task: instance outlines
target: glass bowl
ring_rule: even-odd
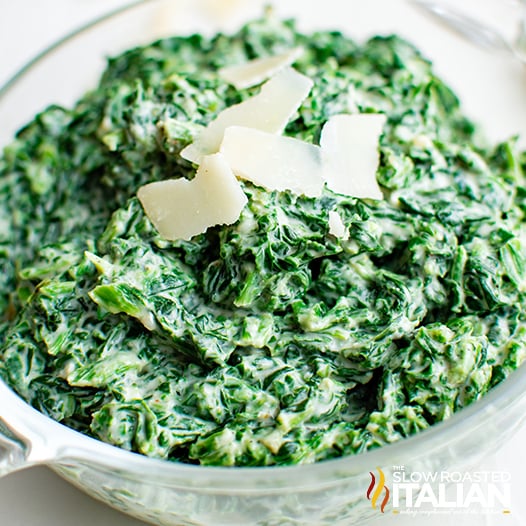
[[[256,468],[228,468],[193,466],[147,458],[103,443],[65,427],[33,409],[0,381],[0,475],[43,463],[92,496],[147,522],[165,525],[330,525],[362,523],[378,518],[379,512],[365,496],[371,480],[370,472],[379,468],[388,473],[396,465],[414,471],[462,470],[474,466],[498,448],[526,419],[526,367],[521,368],[480,400],[457,413],[448,420],[403,441],[364,453],[312,465]],[[49,103],[71,104],[87,89],[94,86],[107,57],[139,44],[174,34],[205,33],[234,30],[244,21],[260,14],[266,1],[153,0],[133,4],[80,30],[43,53],[0,90],[0,145],[7,144],[16,130]],[[413,42],[435,63],[435,70],[459,93],[467,113],[483,126],[493,141],[526,131],[526,105],[521,84],[525,74],[520,63],[479,49],[428,19],[409,2],[386,0],[347,0],[325,0],[322,7],[315,1],[290,0],[274,7],[279,15],[298,17],[300,29],[324,28],[341,29],[359,41],[373,34],[399,33]],[[476,2],[479,9],[491,17],[492,2]]]

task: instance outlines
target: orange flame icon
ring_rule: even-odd
[[[378,474],[379,474],[377,487],[375,489],[376,478],[372,471],[370,472],[371,478],[371,482],[368,488],[366,495],[368,500],[371,500],[371,505],[375,510],[379,498],[383,490],[385,494],[380,506],[380,510],[383,514],[386,505],[389,500],[390,493],[389,489],[385,484],[385,476],[383,472],[380,468],[377,468]]]

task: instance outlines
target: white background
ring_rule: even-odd
[[[39,467],[13,474],[0,480],[0,526],[138,526],[143,524],[91,499],[61,479],[47,468]],[[60,37],[102,13],[124,4],[127,0],[0,0],[0,85],[10,78],[20,67],[37,53]],[[500,451],[485,462],[481,469],[507,471],[512,475],[512,512],[510,516],[474,517],[451,517],[443,516],[437,520],[420,517],[414,518],[400,517],[393,523],[402,526],[409,524],[427,525],[436,524],[511,526],[526,524],[526,428],[506,441]],[[510,22],[501,20],[503,26]],[[378,526],[385,521],[379,519]]]

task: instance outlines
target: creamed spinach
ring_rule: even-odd
[[[98,86],[69,108],[49,106],[22,129],[0,158],[0,346],[0,373],[19,395],[51,418],[103,441],[153,457],[192,463],[248,466],[305,463],[356,453],[400,440],[449,417],[506,378],[525,359],[526,337],[525,157],[513,140],[497,145],[484,144],[475,125],[463,115],[456,96],[433,72],[431,64],[410,44],[396,36],[377,36],[360,45],[338,32],[298,33],[293,21],[278,21],[269,16],[249,23],[234,35],[171,37],[111,58]],[[235,225],[213,227],[188,241],[165,242],[152,226],[135,196],[140,185],[164,179],[195,176],[195,168],[178,154],[219,111],[258,92],[259,86],[237,91],[216,74],[220,67],[279,52],[301,44],[306,51],[293,66],[315,82],[313,89],[284,133],[317,144],[322,125],[335,113],[386,113],[377,177],[384,200],[355,199],[325,189],[320,199],[269,190],[241,181],[249,201]],[[344,241],[328,232],[330,210],[337,211],[351,234]]]

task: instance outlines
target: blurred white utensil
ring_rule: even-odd
[[[497,30],[451,6],[436,0],[412,0],[417,7],[422,8],[425,12],[441,22],[447,27],[466,38],[475,44],[490,51],[501,52],[506,53],[526,65],[526,0],[520,0],[523,7],[523,13],[517,37],[512,41],[506,38]]]

